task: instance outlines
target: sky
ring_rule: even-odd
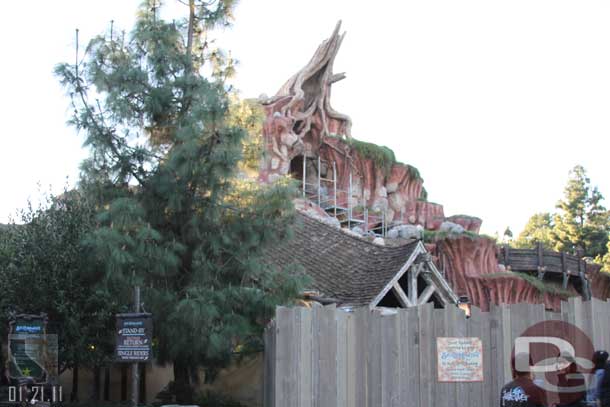
[[[501,235],[508,225],[516,235],[534,212],[552,211],[562,195],[569,171],[576,163],[585,166],[594,185],[610,198],[610,169],[608,136],[610,132],[610,22],[610,1],[518,0],[507,2],[484,0],[385,1],[325,0],[242,0],[237,7],[233,28],[218,33],[218,42],[240,61],[234,83],[244,97],[274,94],[280,86],[309,60],[319,43],[330,35],[338,19],[347,34],[335,63],[335,72],[346,72],[348,78],[333,86],[333,107],[353,119],[353,137],[391,147],[399,160],[419,168],[430,200],[444,205],[446,215],[467,214],[483,218],[483,233]],[[67,99],[52,71],[56,63],[74,60],[74,29],[79,27],[81,42],[105,30],[114,19],[115,26],[130,29],[139,0],[38,0],[4,3],[0,28],[0,105],[0,223],[5,222],[30,200],[36,202],[44,191],[58,192],[76,182],[79,164],[88,153],[81,148],[83,137],[65,124],[69,114]],[[167,15],[179,15],[185,8],[176,0],[167,0]]]

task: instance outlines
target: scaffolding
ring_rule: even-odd
[[[360,227],[364,233],[386,238],[388,229],[392,226],[402,224],[403,213],[401,209],[400,221],[389,224],[387,216],[387,208],[376,210],[368,207],[365,198],[359,199],[354,193],[351,170],[349,176],[348,190],[340,189],[338,185],[336,162],[332,161],[332,178],[328,178],[329,163],[318,158],[303,156],[303,162],[301,188],[303,198],[314,202],[328,214],[338,220],[342,227],[350,229]],[[314,164],[317,174],[314,182],[307,182],[307,166],[308,160]],[[322,176],[322,166],[323,162],[326,166],[325,176]]]

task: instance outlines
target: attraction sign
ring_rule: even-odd
[[[438,382],[483,382],[483,350],[482,343],[480,338],[446,337],[437,337]]]
[[[125,313],[116,315],[116,345],[115,354],[117,362],[127,362],[131,363],[146,362],[151,359],[152,351],[152,315],[149,313]]]
[[[9,377],[18,380],[30,377],[34,383],[56,383],[58,375],[58,348],[57,335],[47,334],[47,317],[44,313],[39,315],[15,314],[11,315],[9,322],[8,349],[7,365]]]

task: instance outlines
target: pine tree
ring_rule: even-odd
[[[211,379],[216,369],[227,364],[233,353],[259,344],[262,327],[278,304],[287,302],[298,294],[302,281],[297,272],[274,273],[264,266],[263,250],[287,237],[294,213],[291,201],[292,189],[282,182],[266,187],[236,178],[236,170],[242,157],[245,130],[230,123],[227,78],[233,71],[233,63],[222,50],[213,48],[210,36],[212,27],[229,25],[234,1],[207,2],[188,0],[188,18],[172,22],[161,20],[155,1],[147,0],[141,6],[135,26],[129,35],[118,34],[113,30],[90,41],[82,60],[77,52],[77,64],[61,64],[55,70],[71,99],[74,112],[72,124],[85,135],[85,145],[91,149],[91,156],[82,166],[81,187],[97,200],[102,211],[99,216],[100,227],[86,242],[104,272],[99,279],[124,301],[128,301],[128,286],[141,285],[146,309],[154,314],[157,361],[173,363],[178,402],[192,402],[191,380],[197,367],[206,367],[206,379]]]
[[[560,212],[555,215],[553,231],[556,250],[580,253],[590,257],[600,256],[606,253],[606,247],[610,230],[610,220],[608,212],[601,203],[603,197],[597,188],[592,186],[584,168],[578,164],[571,170],[569,180],[564,192],[564,198],[556,205]]]
[[[531,216],[523,230],[515,241],[513,241],[513,246],[517,248],[531,248],[535,247],[537,243],[541,243],[546,247],[550,249],[556,246],[553,233],[553,221],[550,213],[538,213]]]

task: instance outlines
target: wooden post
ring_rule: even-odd
[[[561,264],[563,276],[563,283],[562,285],[564,289],[567,289],[569,276],[568,274],[566,258],[566,254],[565,252],[561,252]]]
[[[504,260],[506,268],[510,267],[509,266],[509,252],[510,248],[508,245],[504,245]]]
[[[545,271],[544,260],[544,251],[543,244],[540,242],[537,243],[538,264],[537,270],[538,272],[538,278],[543,281]]]

